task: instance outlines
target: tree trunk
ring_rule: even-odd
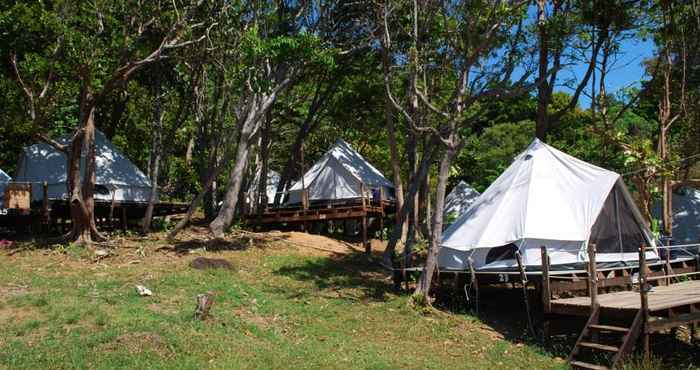
[[[548,55],[547,35],[546,30],[545,0],[537,0],[537,7],[539,42],[539,63],[537,83],[538,93],[538,97],[537,101],[538,105],[536,124],[536,137],[541,140],[545,140],[546,135],[548,128],[548,123],[549,87],[547,83],[548,65],[549,64]]]
[[[248,160],[250,143],[252,136],[257,130],[257,128],[260,124],[260,120],[253,118],[254,114],[249,114],[241,130],[238,145],[236,151],[236,157],[234,167],[230,174],[228,182],[228,188],[218,215],[210,225],[209,228],[215,238],[223,238],[225,230],[231,225],[239,198],[239,194],[243,180],[245,170]]]
[[[419,281],[414,295],[428,296],[433,276],[437,266],[437,260],[442,234],[443,219],[444,203],[449,173],[453,159],[456,153],[455,149],[448,149],[443,155],[440,164],[436,194],[436,200],[435,211],[433,217],[432,231],[429,250],[425,267]]]
[[[294,170],[298,165],[300,161],[300,155],[303,143],[310,133],[314,131],[321,121],[317,118],[327,100],[334,94],[336,88],[334,84],[333,86],[328,88],[325,92],[321,93],[321,86],[317,87],[315,95],[305,119],[300,128],[290,151],[290,156],[287,161],[280,176],[280,181],[277,187],[275,197],[273,203],[276,208],[281,202],[284,195],[281,193],[290,187],[292,178],[294,174]]]
[[[396,209],[396,214],[400,213],[404,205],[404,198],[403,183],[401,177],[400,157],[399,156],[394,119],[394,108],[387,93],[385,91],[384,114],[389,146],[393,179],[395,189]],[[389,67],[391,63],[389,53],[385,45],[382,45],[382,63],[384,76],[388,76],[390,72]],[[408,221],[400,222],[397,216],[395,227],[402,229],[400,240],[403,244],[406,241],[408,230]]]
[[[398,220],[397,223],[404,223],[409,215],[413,213],[413,209],[415,206],[415,197],[417,194],[420,187],[421,180],[428,172],[432,159],[435,154],[435,148],[427,153],[422,159],[420,165],[418,175],[413,178],[410,183],[404,206],[396,216]],[[390,239],[383,255],[383,263],[388,266],[393,266],[393,258],[396,246],[401,237],[402,232],[401,228],[394,228]],[[434,138],[431,142],[431,147],[436,147],[438,143]]]
[[[143,220],[142,231],[146,235],[150,230],[155,204],[158,198],[158,181],[162,149],[162,129],[163,113],[161,107],[162,103],[161,84],[160,78],[156,77],[154,113],[151,148],[149,166],[151,186],[148,203]]]
[[[182,220],[181,219],[172,231],[168,234],[168,238],[172,239],[189,224],[191,218],[206,194],[212,186],[212,185],[218,177],[225,164],[232,160],[231,156],[233,151],[227,149],[224,153],[222,160],[216,167],[212,168],[207,177],[207,179],[203,185],[202,189],[191,202],[185,215]]]
[[[418,159],[418,143],[416,139],[416,134],[413,132],[409,132],[406,144],[406,151],[408,156],[409,172],[409,177],[411,182],[418,178],[418,174],[420,170],[420,165]],[[419,193],[421,180],[419,180],[419,187],[417,192],[413,193],[410,199],[404,201],[412,203],[411,211],[408,215],[407,220],[403,221],[409,223],[407,239],[416,240],[418,232],[420,232],[419,227],[420,209],[417,205],[420,200]]]
[[[106,240],[97,230],[94,218],[94,190],[96,181],[95,144],[95,127],[94,123],[95,109],[94,101],[89,93],[83,92],[81,99],[81,109],[79,130],[71,142],[68,155],[68,188],[70,203],[70,211],[72,223],[72,230],[64,239],[90,245],[93,240],[98,241]],[[81,182],[81,156],[85,151],[85,169],[84,176]]]
[[[270,135],[272,120],[271,110],[266,113],[265,121],[261,133],[260,145],[259,150],[261,161],[260,172],[256,192],[256,197],[255,201],[257,214],[260,215],[267,209],[268,203],[267,191],[268,173],[268,168],[270,144]]]

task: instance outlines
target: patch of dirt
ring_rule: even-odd
[[[203,270],[210,269],[225,269],[232,270],[233,266],[230,262],[224,259],[214,258],[201,257],[197,257],[190,262],[189,266],[195,269]]]
[[[308,255],[318,255],[322,256],[333,255],[345,255],[353,253],[359,253],[364,251],[361,246],[340,240],[334,239],[323,235],[309,234],[301,232],[286,232],[273,231],[265,233],[255,233],[264,239],[266,239],[275,244],[282,244],[296,249]],[[380,247],[381,242],[372,240],[373,250]]]
[[[282,319],[278,316],[267,316],[261,315],[251,310],[241,307],[235,309],[234,313],[237,317],[246,322],[262,329],[280,326],[276,324],[281,324]],[[284,332],[287,330],[282,327],[282,331]]]
[[[153,352],[162,357],[167,357],[172,354],[172,350],[167,344],[165,340],[160,336],[156,334],[144,332],[137,332],[133,333],[127,333],[119,336],[110,342],[105,343],[98,347],[97,352],[113,352],[118,350],[127,349],[128,353],[137,354],[145,352]]]
[[[39,319],[43,316],[32,307],[19,307],[5,306],[2,308],[0,308],[0,323],[19,323],[28,319]]]
[[[27,294],[29,291],[28,287],[19,285],[13,285],[11,286],[0,286],[0,297],[5,298],[19,296]]]

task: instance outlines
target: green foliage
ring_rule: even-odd
[[[460,169],[456,172],[459,180],[464,180],[481,192],[500,175],[510,164],[515,156],[524,150],[533,139],[534,121],[523,121],[515,123],[499,123],[487,128],[480,134],[476,134],[470,137],[467,144],[456,161]]]

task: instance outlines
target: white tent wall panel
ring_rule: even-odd
[[[95,199],[104,200],[147,202],[150,196],[150,182],[144,173],[142,172],[119,151],[100,131],[96,131],[95,143],[96,147],[96,188]],[[67,184],[67,156],[45,143],[39,143],[24,148],[18,167],[15,181],[22,182],[31,182],[33,186],[33,201],[43,200],[43,191],[42,184],[45,180],[48,184],[48,195],[50,199],[66,199],[68,195]],[[84,156],[81,160],[81,176],[84,171]],[[64,144],[68,142],[68,137],[57,140]]]
[[[4,190],[6,185],[10,180],[11,182],[11,177],[6,173],[2,170],[0,168],[0,204],[1,206],[3,202]]]

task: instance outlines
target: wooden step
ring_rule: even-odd
[[[618,347],[601,344],[597,343],[587,342],[581,342],[577,344],[579,346],[594,349],[611,352],[618,352],[619,348]]]
[[[594,370],[609,370],[609,368],[605,366],[593,364],[588,363],[579,361],[572,361],[570,364],[572,368],[578,368]]]
[[[606,331],[623,333],[627,333],[630,329],[622,327],[607,325],[599,325],[591,324],[593,325],[589,325],[589,328],[601,331]]]

